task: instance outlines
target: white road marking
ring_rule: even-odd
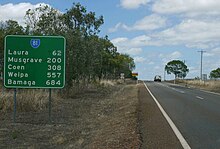
[[[174,88],[170,87],[171,89],[180,93],[184,94],[186,92],[179,90],[178,90]]]
[[[201,97],[199,97],[201,96],[196,96],[196,98],[201,99],[205,99]]]
[[[171,89],[177,92],[184,94],[185,92],[181,90],[171,87],[167,85],[161,83],[157,83],[157,84]]]
[[[184,149],[191,149],[191,148],[180,132],[171,119],[165,111],[157,100],[151,92],[145,83],[144,84],[145,86],[148,91],[156,103],[163,115],[171,127],[175,134],[179,140],[181,144]]]

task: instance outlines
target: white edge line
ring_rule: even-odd
[[[151,92],[145,83],[144,84],[145,86],[148,91],[156,103],[163,115],[171,127],[173,131],[179,140],[181,144],[184,149],[191,149],[191,148],[180,132],[171,119],[165,111],[157,100]]]
[[[201,96],[196,96],[196,98],[201,99],[205,99],[201,97],[199,97]]]

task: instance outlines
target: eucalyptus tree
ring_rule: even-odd
[[[173,73],[175,76],[175,80],[177,77],[181,78],[185,78],[187,74],[189,71],[189,69],[188,69],[186,64],[182,61],[178,60],[173,60],[169,62],[168,62],[166,66],[165,65],[165,70],[167,73],[168,74],[169,74]]]
[[[5,22],[1,21],[3,22],[0,22],[0,61],[1,61],[0,63],[1,67],[0,65],[1,69],[0,67],[1,71],[2,69],[3,65],[2,67],[3,63],[3,57],[4,53],[3,55],[4,47],[4,38],[6,34],[5,33]]]
[[[77,83],[82,79],[86,79],[89,81],[93,73],[94,68],[94,63],[96,63],[96,57],[98,52],[102,50],[97,46],[96,47],[94,46],[98,43],[96,35],[100,32],[99,28],[104,22],[103,18],[102,16],[98,17],[96,17],[94,12],[87,12],[86,8],[79,3],[75,4],[73,4],[73,5],[67,12],[63,14],[63,19],[64,23],[67,28],[66,40],[70,42],[67,46],[67,53],[72,56],[70,57],[69,58],[67,63],[68,67],[72,73],[69,77],[70,79],[74,79]]]
[[[86,8],[79,3],[74,3],[73,6],[64,13],[62,13],[55,9],[49,6],[45,5],[41,5],[37,8],[33,9],[29,9],[26,13],[25,17],[26,23],[26,34],[33,35],[61,35],[65,37],[67,42],[66,43],[66,82],[68,86],[73,86],[72,82],[73,83],[79,84],[80,82],[89,83],[96,80],[98,78],[99,80],[103,78],[116,78],[123,71],[128,77],[131,71],[135,66],[133,59],[128,55],[124,55],[117,52],[117,48],[111,42],[108,37],[100,38],[98,35],[100,31],[100,27],[104,22],[103,16],[96,16],[95,12],[88,12]]]
[[[118,65],[117,69],[117,73],[116,76],[118,76],[121,74],[119,73],[124,73],[125,77],[132,77],[131,74],[132,74],[132,70],[136,69],[135,68],[135,66],[134,59],[127,54],[121,54],[119,53],[116,59],[117,61],[117,65]]]
[[[62,21],[62,13],[55,9],[47,5],[40,5],[40,6],[34,9],[30,9],[26,11],[25,19],[26,21],[26,29],[28,30],[29,34],[38,35],[62,35],[65,31],[66,28],[65,27],[63,22]]]
[[[210,78],[214,78],[215,79],[220,78],[220,68],[218,68],[216,69],[211,71],[210,74]]]
[[[24,34],[24,28],[20,25],[19,24],[17,21],[12,20],[8,20],[4,22],[0,22],[0,71],[3,71],[3,60],[4,62],[3,58],[4,44],[4,38],[8,35],[20,35]]]

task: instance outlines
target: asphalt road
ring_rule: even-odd
[[[157,100],[169,116],[179,130],[189,145],[193,149],[220,149],[220,95],[206,92],[196,89],[192,89],[171,84],[165,83],[149,82],[145,82],[147,86]]]

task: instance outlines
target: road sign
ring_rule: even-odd
[[[122,79],[126,78],[124,76],[126,75],[124,73],[120,73],[120,78]]]
[[[138,73],[134,73],[133,71],[132,76],[138,76]]]
[[[64,37],[58,36],[24,36],[10,35],[5,37],[4,64],[4,83],[5,87],[10,88],[63,88],[65,83],[65,46],[66,42]]]
[[[207,80],[207,74],[202,74],[202,80],[205,81]]]

